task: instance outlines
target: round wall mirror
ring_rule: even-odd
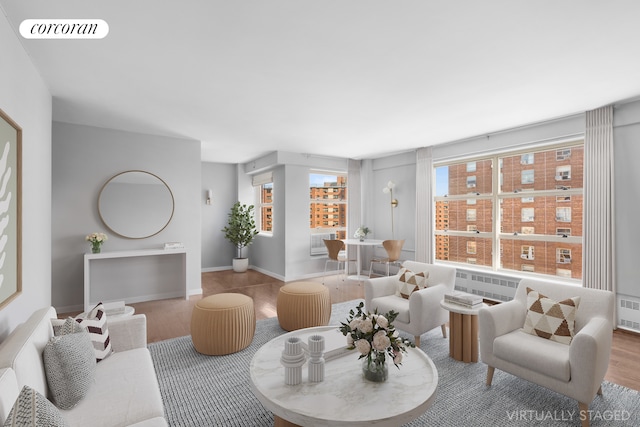
[[[174,200],[172,192],[166,183],[157,176],[149,172],[136,170],[122,172],[114,176],[105,183],[100,192],[98,200],[98,210],[103,223],[114,233],[123,237],[134,239],[147,238],[159,233],[168,225],[172,218],[174,210]]]

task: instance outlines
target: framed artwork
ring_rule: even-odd
[[[22,292],[21,273],[21,154],[22,130],[5,112],[0,109],[0,310],[8,304]]]

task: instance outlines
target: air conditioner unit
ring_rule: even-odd
[[[336,233],[317,233],[311,234],[310,241],[310,255],[326,255],[328,252],[323,240],[327,239],[331,240],[336,238]]]

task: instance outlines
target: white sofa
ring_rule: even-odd
[[[140,314],[132,316],[107,319],[110,338],[114,352],[108,357],[97,364],[95,380],[86,396],[75,406],[68,410],[60,410],[62,416],[70,426],[126,426],[133,425],[137,427],[167,426],[158,383],[150,354],[146,346],[146,317]],[[0,346],[0,420],[4,423],[22,387],[27,385],[45,396],[49,395],[43,359],[43,349],[53,335],[51,319],[57,317],[55,309],[51,307],[36,311],[25,323],[18,326]]]
[[[607,371],[612,342],[614,297],[613,292],[530,279],[522,279],[512,301],[481,309],[479,313],[480,347],[481,359],[488,367],[486,384],[491,386],[494,370],[499,369],[572,398],[578,401],[583,425],[588,425],[588,417],[582,417],[596,394],[601,394],[601,384]],[[569,345],[536,336],[522,330],[527,314],[527,287],[532,289],[556,301],[577,297],[581,297],[575,319],[575,335]]]
[[[396,295],[398,287],[398,275],[388,276],[365,280],[365,309],[370,312],[377,309],[378,313],[385,313],[392,310],[400,314],[393,323],[397,328],[414,336],[416,346],[420,347],[420,336],[440,325],[444,337],[446,337],[446,323],[449,317],[448,312],[439,305],[445,294],[453,291],[455,285],[456,269],[452,267],[424,263],[412,261],[405,261],[402,266],[414,272],[428,272],[428,288],[414,291],[407,300]]]

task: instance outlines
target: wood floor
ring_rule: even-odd
[[[257,320],[276,316],[276,301],[279,288],[285,283],[271,277],[252,270],[245,273],[238,273],[228,270],[217,272],[202,273],[202,283],[203,295],[194,296],[188,299],[175,299],[154,301],[132,304],[137,313],[143,313],[147,316],[148,330],[148,341],[153,342],[190,334],[190,325],[191,311],[197,300],[203,297],[224,292],[235,292],[245,294],[253,298]],[[618,330],[614,332],[609,368],[605,380],[640,391],[640,335]],[[337,276],[328,276],[326,282],[331,292],[332,303],[342,302],[364,297],[363,285],[349,281],[340,281]],[[322,278],[312,280],[321,282]]]

